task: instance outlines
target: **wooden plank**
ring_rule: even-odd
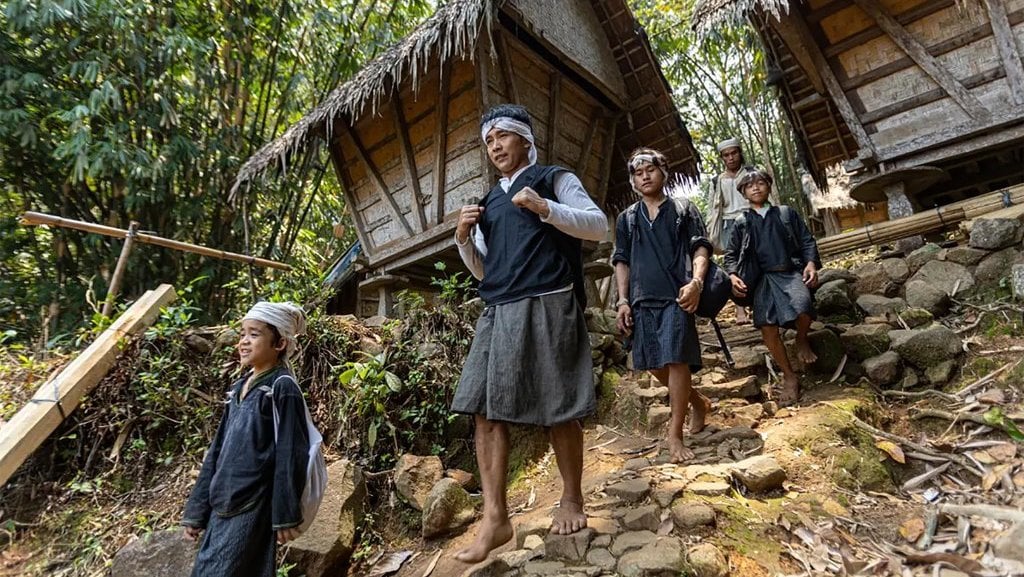
[[[487,112],[490,106],[490,99],[488,82],[488,71],[490,55],[485,45],[485,38],[490,37],[490,34],[479,34],[477,41],[476,51],[477,67],[477,94],[481,117]],[[481,142],[478,146],[480,153],[480,169],[482,174],[480,199],[486,198],[491,188],[491,165],[486,145]]]
[[[450,237],[451,242],[454,243],[454,233],[458,222],[458,218],[451,218],[441,224],[409,238],[399,240],[377,254],[370,257],[368,264],[370,268],[377,268],[390,263],[419,249],[424,246],[432,244],[445,237]]]
[[[559,114],[560,108],[560,99],[562,76],[557,70],[553,70],[551,74],[549,93],[546,144],[545,156],[547,165],[556,163],[556,152],[555,147],[557,139]]]
[[[428,228],[423,203],[423,197],[413,151],[410,142],[408,125],[403,115],[400,94],[395,94],[391,100],[391,104],[394,121],[394,126],[397,133],[402,160],[406,178],[412,194],[412,212],[416,218],[421,232]]]
[[[355,223],[357,236],[363,249],[368,256],[373,254],[377,247],[369,234],[365,220],[358,207],[358,203],[349,174],[346,170],[341,147],[340,137],[336,135],[334,141],[328,146],[335,169],[338,176],[346,203]],[[347,121],[343,119],[336,121],[336,125]],[[336,128],[335,135],[339,134]]]
[[[835,74],[812,35],[805,21],[796,14],[792,17],[788,18],[783,22],[793,26],[796,36],[810,55],[834,104],[860,148],[873,156],[877,156],[877,152],[873,142],[867,134],[863,125],[846,94],[843,90]]]
[[[359,161],[364,165],[365,169],[376,187],[378,192],[386,201],[393,218],[403,226],[409,236],[413,235],[414,231],[405,218],[386,185],[377,168],[372,162],[370,158],[359,139],[358,135],[344,122],[339,122],[340,133],[349,140],[349,144],[352,145]]]
[[[993,123],[992,127],[980,131],[976,134],[962,134],[969,131],[969,127],[958,127],[960,132],[938,135],[937,142],[932,140],[922,141],[918,147],[900,147],[884,158],[891,160],[891,169],[931,164],[970,154],[975,154],[986,149],[1004,145],[1018,141],[1024,141],[1024,123],[1013,126],[1004,126],[1015,121],[1011,118],[1007,118],[1000,122]],[[936,147],[936,144],[941,143],[943,138],[951,143],[946,146]]]
[[[991,116],[979,100],[927,51],[925,47],[916,39],[898,22],[894,19],[874,0],[853,0],[857,5],[872,18],[887,35],[930,77],[973,119],[982,119]]]
[[[519,88],[516,82],[512,65],[511,60],[510,46],[506,38],[507,33],[501,30],[497,37],[499,57],[503,72],[504,91],[514,104],[522,104]]]
[[[450,60],[446,60],[441,64],[440,75],[440,92],[435,113],[436,122],[434,130],[435,162],[434,171],[434,211],[433,220],[434,224],[439,224],[444,221],[445,211],[444,207],[445,199],[446,173],[447,163],[447,140],[449,96],[451,77],[451,65]]]
[[[175,300],[176,294],[172,285],[162,284],[157,289],[146,292],[55,377],[42,384],[28,403],[0,428],[0,486],[6,483],[19,467],[58,427],[68,415],[76,409],[82,398],[96,386],[114,365],[125,339],[136,335],[156,321],[162,307]]]
[[[991,23],[997,50],[1003,65],[1014,102],[1019,105],[1024,104],[1024,66],[1013,31],[1011,27],[1003,0],[985,0]]]
[[[871,124],[879,121],[943,99],[946,94],[940,87],[903,100],[896,101],[887,106],[866,112],[861,118],[865,124]],[[969,88],[979,87],[1004,77],[1004,71],[1001,66],[963,79],[963,84]]]
[[[600,124],[600,117],[593,117],[590,121],[577,161],[574,168],[575,172],[582,177],[585,173],[591,154],[591,150],[593,145],[593,141],[598,128]]]
[[[771,18],[771,22],[780,39],[793,57],[818,94],[825,94],[826,89],[821,75],[814,63],[809,51],[805,49],[804,45],[796,29],[792,26]],[[783,16],[783,20],[801,18],[797,6],[792,6],[788,16]]]
[[[601,158],[604,169],[599,184],[599,190],[591,193],[599,207],[604,207],[610,185],[610,179],[613,166],[619,166],[612,158],[615,148],[615,144],[617,139],[616,128],[618,124],[618,120],[615,116],[609,115],[606,119],[605,125],[604,144]]]
[[[860,46],[884,34],[880,28],[875,26],[838,41],[825,48],[824,53],[827,57],[832,58],[855,47]],[[901,13],[894,18],[901,24],[906,25],[951,7],[955,6],[955,0],[932,0]]]

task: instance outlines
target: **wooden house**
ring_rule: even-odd
[[[697,156],[651,47],[624,0],[450,0],[407,37],[366,66],[284,134],[258,151],[240,170],[236,187],[289,165],[289,158],[317,142],[327,143],[361,244],[363,267],[359,292],[362,313],[389,312],[391,290],[407,285],[428,287],[438,261],[447,263],[449,271],[464,269],[452,242],[459,208],[485,196],[496,181],[479,134],[479,118],[489,106],[505,101],[524,105],[530,110],[541,164],[559,164],[573,170],[600,206],[611,212],[632,202],[624,159],[635,147],[648,146],[665,151],[675,172],[696,179]]]
[[[819,185],[825,186],[825,169],[840,162],[856,175],[849,191],[853,199],[868,202],[887,201],[890,219],[1024,181],[1024,0],[703,0],[695,9],[694,24],[702,33],[727,20],[747,19],[761,36],[785,110],[797,133],[802,155]]]
[[[875,202],[859,202],[850,196],[850,177],[837,164],[826,170],[827,187],[819,187],[811,174],[804,172],[802,176],[802,185],[804,193],[812,210],[812,214],[809,219],[813,233],[818,236],[831,236],[847,231],[887,220],[887,207],[885,201]]]

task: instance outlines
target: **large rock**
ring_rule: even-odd
[[[912,274],[914,274],[928,262],[935,260],[939,255],[942,249],[937,244],[929,243],[913,251],[906,257],[905,262]]]
[[[739,462],[731,466],[733,476],[749,490],[756,493],[769,491],[781,488],[787,477],[785,470],[778,464],[774,457],[766,455],[758,455]]]
[[[841,315],[856,312],[854,305],[850,297],[850,288],[848,282],[842,279],[837,279],[826,283],[822,284],[815,294],[815,305],[818,312],[822,315]]]
[[[414,508],[418,510],[423,510],[428,496],[431,490],[444,476],[444,467],[439,457],[433,456],[422,457],[404,453],[398,460],[395,470],[395,485],[398,493]]]
[[[1020,221],[1016,219],[1000,218],[980,218],[974,220],[971,230],[969,242],[970,247],[987,250],[997,250],[1021,242],[1024,231]]]
[[[994,283],[1010,275],[1013,265],[1023,263],[1021,252],[1016,248],[1010,247],[991,254],[984,258],[978,265],[974,273],[975,278],[978,283]]]
[[[627,480],[611,485],[606,488],[606,493],[623,501],[629,503],[638,502],[647,497],[651,489],[650,484],[650,480],[645,477]]]
[[[820,285],[824,285],[835,280],[842,280],[846,281],[848,285],[852,285],[856,283],[858,279],[857,274],[845,269],[825,268],[819,271],[818,278]]]
[[[911,280],[905,286],[905,292],[907,300],[907,304],[911,307],[925,310],[936,316],[941,316],[948,310],[949,304],[949,294],[940,288],[929,284],[925,281],[921,280]]]
[[[931,323],[935,319],[932,313],[925,309],[919,308],[910,308],[897,314],[901,320],[910,328],[917,328]]]
[[[903,269],[898,271],[894,265],[887,266],[882,263],[891,260],[903,261],[899,259],[886,259],[886,261],[865,263],[859,266],[855,271],[858,279],[854,285],[855,292],[860,295],[873,294],[892,297],[898,294],[901,283],[906,279],[908,275],[904,275],[897,280],[898,275],[894,277],[889,271],[900,273],[905,272],[909,274],[909,270],[903,263]]]
[[[629,551],[639,549],[645,545],[654,541],[657,539],[657,535],[650,531],[636,531],[623,533],[615,537],[614,541],[611,546],[610,551],[614,556],[619,557]]]
[[[873,383],[882,387],[887,387],[897,382],[901,374],[901,360],[899,354],[893,351],[886,351],[880,355],[864,360],[862,366],[868,379]]]
[[[671,512],[675,525],[682,530],[686,530],[704,526],[714,525],[716,518],[715,511],[709,505],[698,502],[690,502],[683,500],[679,500],[672,504]]]
[[[968,247],[970,246],[958,246],[948,250],[946,254],[946,260],[966,266],[973,266],[978,264],[983,258],[989,254],[989,251]]]
[[[920,369],[926,369],[931,366],[951,359],[959,355],[962,351],[962,341],[956,333],[941,324],[934,324],[926,328],[908,331],[893,339],[892,348],[906,361]],[[892,331],[897,334],[903,331]]]
[[[648,425],[655,426],[661,425],[667,422],[671,419],[671,408],[667,406],[656,405],[649,408],[647,415]]]
[[[423,512],[421,528],[423,538],[430,538],[445,534],[471,522],[475,515],[474,506],[468,493],[452,478],[443,478],[435,484],[428,495]]]
[[[913,275],[908,283],[908,289],[910,282],[921,281],[946,293],[953,296],[961,292],[969,290],[975,286],[974,278],[965,266],[956,263],[945,261],[937,261],[933,260],[926,263]],[[908,301],[909,306],[919,306],[912,303]]]
[[[682,541],[676,537],[659,537],[645,545],[639,550],[628,552],[619,559],[617,566],[617,572],[623,577],[677,577],[683,569],[685,564],[685,549]]]
[[[724,555],[714,544],[708,543],[699,543],[687,552],[687,564],[695,577],[726,577],[729,573],[729,565]]]
[[[883,296],[867,294],[859,296],[856,300],[856,305],[869,316],[879,316],[883,317],[887,314],[897,312],[906,309],[908,305],[902,298],[888,298]]]
[[[956,360],[947,360],[928,367],[924,372],[924,378],[927,383],[936,387],[946,383],[950,380],[955,371],[957,364]]]
[[[152,533],[132,540],[114,555],[110,571],[111,577],[184,577],[190,575],[198,547],[197,543],[185,540],[181,527]]]
[[[711,398],[721,399],[730,398],[746,398],[755,397],[760,394],[760,388],[756,376],[751,375],[747,377],[733,381],[715,384],[716,383],[702,384],[696,387],[699,392]]]
[[[632,531],[648,530],[653,532],[657,530],[660,524],[660,507],[655,504],[642,506],[627,509],[622,517],[622,523],[625,528]]]
[[[1013,560],[1024,563],[1024,523],[1017,523],[999,537],[994,540],[992,544],[994,553],[999,557]]]
[[[839,336],[848,354],[856,360],[861,361],[876,356],[889,349],[890,342],[889,335],[889,326],[880,324],[863,324],[854,326]]]
[[[808,368],[819,374],[832,374],[839,366],[846,351],[838,335],[829,328],[810,332],[807,337],[810,345],[817,358]],[[791,354],[790,358],[791,362],[800,363],[796,359],[795,354]]]
[[[596,534],[592,528],[587,527],[579,531],[565,535],[549,533],[544,537],[544,547],[546,559],[578,562],[584,560],[590,544]]]
[[[357,528],[362,526],[367,489],[362,471],[358,466],[343,458],[327,467],[328,485],[316,517],[309,529],[289,545],[286,557],[287,561],[301,568],[308,577],[319,577],[335,573],[348,559],[355,549]]]

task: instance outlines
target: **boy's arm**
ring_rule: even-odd
[[[628,229],[626,211],[619,215],[616,224],[615,249],[612,256],[612,261],[615,268],[615,281],[619,299],[615,307],[617,314],[617,322],[620,333],[626,334],[631,331],[632,323],[629,294],[630,257],[631,239]]]
[[[181,525],[198,529],[206,529],[212,510],[209,497],[210,484],[213,476],[215,474],[230,409],[230,404],[226,404],[222,416],[213,440],[205,455],[199,475],[186,504]]]
[[[297,527],[302,523],[301,496],[305,487],[310,446],[303,399],[296,383],[292,378],[283,379],[274,386],[273,401],[276,405],[279,417],[278,433],[275,451],[275,464],[272,503],[272,529],[276,530]]]
[[[701,213],[693,203],[687,203],[687,214],[685,219],[686,225],[690,255],[693,260],[693,273],[695,278],[703,279],[707,268],[707,263],[705,262],[702,270],[698,271],[697,264],[697,258],[699,254],[703,254],[705,260],[714,250],[713,244],[709,241],[707,230]]]

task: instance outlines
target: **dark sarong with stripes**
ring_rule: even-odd
[[[631,344],[634,370],[652,370],[662,368],[669,364],[688,364],[692,372],[700,371],[702,363],[700,347],[694,317],[683,311],[676,303],[660,306],[650,306],[638,305],[632,309],[633,317],[633,338]]]
[[[558,293],[528,298],[501,305],[487,307],[476,325],[476,333],[452,403],[452,410],[461,413],[482,415],[489,420],[532,425],[551,426],[590,416],[597,410],[591,352],[585,320],[572,291]]]
[[[755,327],[770,326],[779,326],[792,329],[799,314],[809,314],[812,319],[816,317],[813,302],[813,296],[803,281],[801,271],[789,272],[765,272],[754,290],[753,299],[753,323]]]
[[[230,517],[223,517],[213,514],[204,533],[192,572],[192,577],[274,577],[276,573],[275,567],[276,533],[272,528],[271,513],[272,506],[269,499],[262,499],[254,508]]]

